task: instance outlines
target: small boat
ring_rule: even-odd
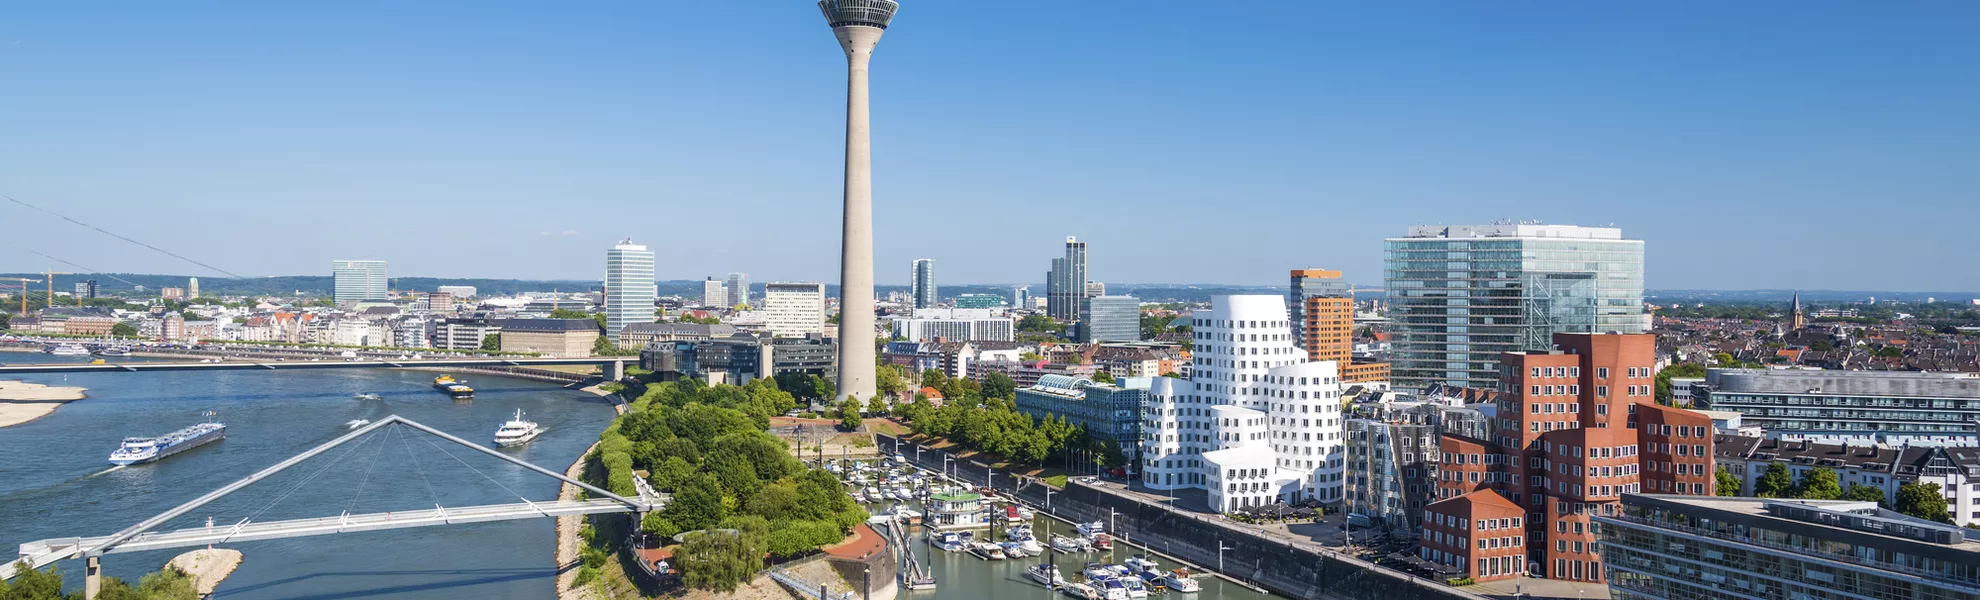
[[[1104,551],[1113,549],[1112,537],[1104,533],[1094,533],[1090,539],[1090,544],[1096,549]]]
[[[360,393],[353,395],[353,399],[364,401],[373,401],[382,400],[382,396],[374,393]]]
[[[1126,584],[1120,579],[1105,579],[1103,580],[1092,580],[1088,583],[1093,586],[1101,593],[1103,600],[1129,600],[1130,594]]]
[[[1130,599],[1147,598],[1149,594],[1148,586],[1144,585],[1143,581],[1137,578],[1128,577],[1114,580],[1122,584],[1126,588],[1127,594]]]
[[[967,545],[961,536],[956,533],[951,532],[949,533],[931,533],[930,538],[930,543],[939,549],[948,552],[959,552],[967,550]]]
[[[1082,574],[1089,582],[1094,581],[1102,581],[1115,578],[1115,573],[1103,563],[1094,562],[1096,563],[1087,563],[1082,570]]]
[[[970,552],[981,558],[988,560],[1004,560],[1008,558],[999,545],[989,542],[977,542],[970,545]]]
[[[864,504],[869,502],[869,500],[863,491],[856,490],[851,494],[856,502]]]
[[[1060,585],[1059,590],[1065,595],[1084,600],[1103,600],[1103,595],[1091,586],[1085,583],[1077,582],[1070,582]]]
[[[1159,572],[1159,565],[1154,561],[1142,555],[1136,554],[1124,561],[1124,566],[1130,571],[1138,575],[1145,572]]]
[[[360,419],[349,420],[346,424],[347,429],[355,429],[370,424],[370,420]]]
[[[494,444],[503,447],[509,447],[521,445],[529,442],[540,435],[545,430],[534,422],[524,420],[522,411],[518,409],[513,419],[503,424],[494,435]]]
[[[1082,539],[1055,535],[1050,538],[1050,546],[1052,550],[1062,553],[1076,553],[1088,551]]]
[[[1048,564],[1040,563],[1026,567],[1026,575],[1034,581],[1049,588],[1055,588],[1068,584],[1057,568]]]
[[[1021,545],[1016,542],[1005,542],[998,545],[1009,558],[1022,558],[1031,555],[1023,551]]]
[[[1092,536],[1095,534],[1105,532],[1105,524],[1100,521],[1093,521],[1095,522],[1077,524],[1076,528],[1077,532],[1083,536]]]
[[[1194,593],[1200,591],[1201,586],[1186,568],[1178,568],[1170,571],[1164,576],[1162,581],[1164,588],[1168,591],[1182,593]]]
[[[474,389],[448,375],[442,375],[434,379],[434,388],[444,392],[457,399],[467,399],[473,397]]]
[[[127,348],[113,347],[105,347],[95,351],[96,356],[115,357],[119,357],[130,356],[130,352]]]

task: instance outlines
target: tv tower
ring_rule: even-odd
[[[899,7],[895,0],[820,0],[817,4],[846,54],[848,67],[848,97],[845,160],[844,202],[837,394],[840,399],[855,395],[863,401],[875,395],[875,304],[873,270],[871,157],[868,91],[868,67],[872,51]]]

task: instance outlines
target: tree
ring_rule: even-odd
[[[690,587],[725,593],[734,591],[736,587],[762,569],[764,548],[754,535],[743,532],[714,531],[688,535],[677,556],[684,583]]]
[[[1946,500],[1943,492],[1938,483],[1904,483],[1898,488],[1893,510],[1913,517],[1942,522],[1951,522]]]
[[[982,385],[982,392],[985,397],[994,398],[1014,398],[1016,384],[1014,380],[1004,373],[993,371],[984,377]]]
[[[557,308],[550,313],[549,318],[554,319],[584,319],[591,318],[591,313],[571,309]]]
[[[1104,370],[1096,370],[1092,378],[1092,381],[1103,384],[1111,384],[1116,383],[1116,379],[1108,372]]]
[[[822,399],[830,399],[836,397],[836,384],[832,381],[816,375],[811,375],[811,382],[814,388],[814,393],[813,398]]]
[[[662,514],[685,532],[712,527],[728,514],[721,488],[715,476],[704,472],[688,479],[681,484]]]
[[[841,420],[839,427],[846,431],[857,431],[862,422],[860,415],[860,401],[855,396],[849,396],[845,402],[840,405]]]
[[[1026,315],[1018,322],[1018,331],[1048,333],[1056,333],[1064,330],[1064,326],[1048,316],[1039,314]]]
[[[120,322],[113,325],[111,332],[111,336],[122,337],[136,337],[140,334],[135,327],[129,324]]]
[[[1901,358],[1903,355],[1903,350],[1894,345],[1886,345],[1876,350],[1874,355],[1883,358]]]
[[[1837,474],[1831,469],[1824,467],[1817,467],[1807,472],[1797,487],[1795,497],[1803,499],[1831,500],[1843,498],[1843,493]]]
[[[1716,495],[1721,496],[1738,496],[1741,486],[1741,481],[1724,466],[1720,464],[1717,468],[1715,475]]]
[[[1883,490],[1862,484],[1851,484],[1843,494],[1844,499],[1855,501],[1877,502],[1880,506],[1888,504]]]
[[[881,365],[876,370],[876,388],[882,394],[888,396],[897,396],[906,390],[907,383],[897,368],[892,365]]]
[[[1811,350],[1825,352],[1833,350],[1834,348],[1833,344],[1827,340],[1815,340],[1809,346]]]
[[[1766,470],[1755,482],[1754,491],[1756,496],[1766,498],[1777,498],[1792,497],[1794,489],[1792,477],[1786,466],[1781,463],[1770,463]]]
[[[1693,363],[1682,363],[1667,367],[1657,373],[1654,380],[1655,386],[1655,399],[1657,403],[1669,406],[1672,401],[1672,394],[1671,379],[1676,378],[1701,378],[1705,376],[1705,369],[1704,365]]]
[[[481,342],[480,349],[486,351],[500,351],[500,333],[494,333],[484,336]]]
[[[1736,359],[1728,353],[1720,352],[1713,355],[1713,359],[1715,364],[1722,367],[1731,367],[1737,364]]]
[[[885,396],[876,394],[868,401],[866,410],[867,414],[882,415],[888,414],[889,405]]]

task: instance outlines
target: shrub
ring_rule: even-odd
[[[600,574],[599,568],[588,565],[580,567],[571,585],[572,588],[580,587],[596,579]]]
[[[586,567],[595,569],[603,566],[607,560],[607,556],[605,552],[595,547],[583,547],[580,552],[580,557],[582,564]]]

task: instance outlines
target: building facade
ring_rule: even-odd
[[[601,334],[594,319],[509,319],[503,321],[500,339],[502,352],[534,353],[553,358],[581,358],[590,356],[597,339]]]
[[[98,280],[83,280],[75,283],[73,293],[77,298],[90,299],[98,298]]]
[[[1390,365],[1380,362],[1357,362],[1353,356],[1354,303],[1349,286],[1340,280],[1340,271],[1320,269],[1292,270],[1288,302],[1294,317],[1294,334],[1311,361],[1337,361],[1346,383],[1388,382],[1391,377]]]
[[[1506,224],[1458,227],[1412,227],[1404,237],[1385,240],[1385,282],[1394,343],[1390,357],[1395,385],[1413,390],[1440,383],[1464,387],[1491,387],[1496,381],[1500,353],[1548,350],[1554,333],[1639,333],[1643,331],[1643,241],[1624,239],[1618,228]]]
[[[492,321],[482,318],[447,318],[437,321],[433,337],[433,346],[440,349],[457,350],[476,350],[481,348],[487,336],[500,334],[502,330],[501,321]]]
[[[954,307],[960,309],[993,309],[1003,307],[1004,303],[1000,296],[992,294],[962,294],[955,297]]]
[[[752,306],[750,296],[750,285],[748,273],[734,272],[728,275],[725,285],[728,295],[727,301],[729,306]]]
[[[916,341],[942,339],[953,341],[1013,341],[1015,337],[1015,322],[1013,318],[1000,314],[995,309],[948,309],[933,308],[916,310],[910,317],[894,317],[890,322],[894,336],[905,340]]]
[[[823,334],[826,316],[825,297],[825,286],[821,283],[772,282],[767,284],[763,305],[768,332],[777,337],[800,337]]]
[[[655,319],[655,307],[654,254],[644,245],[634,244],[628,237],[607,251],[604,284],[604,313],[606,317],[605,334],[616,345],[624,343],[619,334],[627,327],[635,324],[652,323]]]
[[[1033,309],[1030,291],[1028,286],[1014,286],[1012,289],[1012,307],[1016,309]]]
[[[477,296],[478,290],[476,286],[454,285],[444,285],[436,287],[436,291],[449,294],[458,299],[462,299],[473,298]]]
[[[1047,312],[1050,317],[1065,322],[1081,321],[1082,302],[1087,285],[1086,259],[1087,245],[1070,236],[1065,241],[1064,256],[1053,259],[1051,268],[1047,275]]]
[[[795,374],[815,375],[828,380],[837,379],[837,345],[831,340],[818,335],[797,338],[775,338],[771,340],[772,376]]]
[[[340,304],[352,304],[364,301],[382,301],[388,298],[387,262],[380,260],[335,260],[332,265],[333,275],[333,299]]]
[[[1478,410],[1426,402],[1400,402],[1396,403],[1356,403],[1350,406],[1351,415],[1344,423],[1346,466],[1345,504],[1348,512],[1369,517],[1387,530],[1414,532],[1423,526],[1424,508],[1437,499],[1436,475],[1440,456],[1440,440],[1443,433],[1472,436],[1482,435],[1486,427],[1487,418]]]
[[[1190,379],[1152,378],[1149,401],[1143,406],[1142,483],[1154,489],[1205,489],[1213,509],[1224,512],[1280,501],[1318,500],[1338,503],[1344,494],[1341,384],[1335,362],[1311,362],[1293,342],[1291,322],[1283,297],[1267,295],[1220,295],[1212,297],[1212,308],[1193,315],[1193,352]]]
[[[1140,301],[1132,296],[1100,296],[1084,299],[1081,312],[1083,316],[1079,326],[1080,342],[1131,342],[1140,340]]]
[[[1033,385],[1016,389],[1016,409],[1038,419],[1058,417],[1072,424],[1084,427],[1089,435],[1116,443],[1132,462],[1139,448],[1142,406],[1148,398],[1152,378],[1125,378],[1112,385],[1096,383],[1089,379],[1064,375],[1044,375]]]
[[[1849,444],[1980,446],[1975,423],[1980,421],[1980,375],[1969,373],[1739,369],[1708,369],[1700,403],[1716,411],[1739,411],[1745,424],[1761,426],[1771,438]]]
[[[912,305],[914,309],[924,309],[938,307],[939,299],[938,289],[935,280],[935,260],[930,258],[921,258],[913,261],[911,279],[911,289]]]
[[[1419,556],[1429,561],[1461,568],[1476,581],[1492,581],[1519,577],[1527,573],[1527,515],[1521,507],[1492,491],[1478,490],[1430,504],[1424,511]]]
[[[709,308],[728,308],[728,292],[725,282],[711,277],[704,279],[700,305]]]

